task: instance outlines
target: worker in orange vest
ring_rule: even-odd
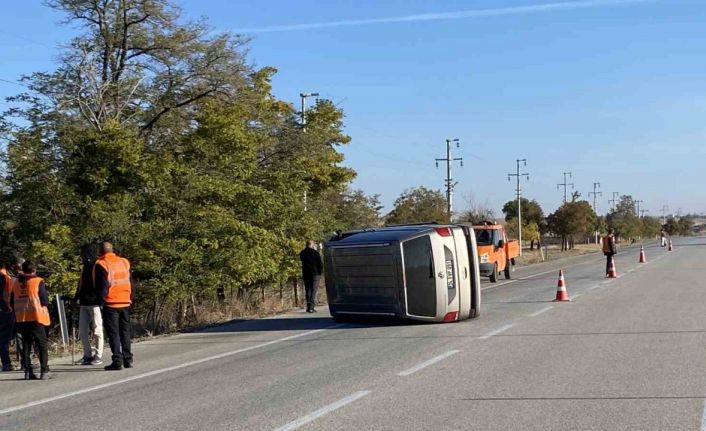
[[[607,259],[606,266],[606,276],[608,276],[610,271],[611,262],[615,254],[617,254],[617,249],[613,229],[608,229],[608,233],[603,239],[603,252]]]
[[[18,282],[14,284],[10,300],[11,306],[14,311],[17,330],[22,336],[23,345],[22,354],[22,364],[25,371],[24,380],[36,380],[37,378],[33,371],[30,359],[30,352],[33,344],[37,346],[41,369],[40,380],[46,380],[52,377],[49,372],[46,327],[50,325],[50,319],[48,309],[49,302],[44,280],[36,275],[36,267],[31,261],[25,261],[22,266],[23,274],[19,276]]]
[[[14,286],[17,281],[17,272],[19,272],[14,264],[0,268],[0,359],[2,363],[2,371],[14,371],[9,352],[9,344],[13,337],[14,331],[14,314],[10,303],[10,299]]]
[[[99,292],[103,302],[102,317],[112,354],[112,362],[103,368],[107,371],[121,370],[123,368],[133,368],[133,357],[130,344],[131,330],[129,319],[129,308],[132,303],[133,295],[133,283],[129,260],[115,255],[112,243],[102,242],[100,249],[100,254],[94,266],[93,276],[95,285]]]

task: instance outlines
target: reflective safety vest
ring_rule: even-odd
[[[108,253],[98,258],[96,265],[99,265],[106,271],[109,288],[107,295],[104,299],[107,306],[114,308],[123,308],[131,306],[131,294],[132,288],[130,278],[130,264],[127,259],[119,257],[113,253]],[[95,283],[95,266],[93,276]]]
[[[603,252],[606,253],[610,253],[611,251],[611,243],[612,243],[614,239],[614,235],[606,235],[603,239]]]
[[[39,294],[39,287],[44,280],[36,276],[32,276],[16,283],[13,288],[14,300],[14,310],[17,323],[28,322],[36,322],[45,326],[50,326],[50,319],[48,310],[46,306],[41,305]]]
[[[14,286],[17,282],[17,279],[11,276],[6,268],[0,268],[0,275],[4,280],[3,290],[4,291],[0,292],[2,299],[9,308],[10,306],[10,297],[13,290]]]

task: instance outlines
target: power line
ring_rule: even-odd
[[[0,78],[0,82],[3,82],[20,86],[27,88],[29,87],[27,85],[20,82],[10,80],[6,79]]]

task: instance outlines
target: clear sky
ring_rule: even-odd
[[[499,216],[502,204],[514,196],[515,183],[507,181],[507,174],[515,171],[515,159],[527,157],[530,182],[523,182],[525,197],[538,199],[548,213],[561,204],[563,192],[556,189],[564,171],[572,171],[576,189],[586,199],[594,181],[601,182],[603,194],[598,200],[599,213],[606,212],[612,191],[640,198],[652,216],[664,205],[687,212],[706,212],[706,0],[611,1],[513,0],[268,0],[178,0],[188,18],[207,17],[215,30],[246,31],[252,38],[249,56],[254,65],[278,67],[273,89],[278,97],[297,103],[301,91],[315,91],[339,104],[346,112],[346,130],[354,140],[345,150],[347,164],[359,172],[354,186],[372,194],[379,194],[387,210],[404,189],[421,185],[440,190],[444,186],[445,168],[435,168],[434,159],[445,156],[445,138],[459,138],[462,146],[452,156],[464,158],[464,168],[454,166],[456,189],[455,210],[462,210],[470,195],[477,203],[488,203]],[[72,29],[57,26],[60,17],[36,0],[18,1],[3,0],[0,12],[0,79],[14,80],[24,73],[52,68],[57,44],[69,39]],[[16,93],[21,87],[0,81],[0,97]]]

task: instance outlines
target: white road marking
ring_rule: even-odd
[[[576,294],[571,297],[571,301],[572,301],[580,297],[581,296],[583,295],[580,293],[578,294]]]
[[[546,307],[533,313],[529,314],[530,317],[535,317],[540,315],[552,309],[553,307],[554,306],[550,306]]]
[[[601,286],[599,285],[595,285],[587,289],[590,290],[588,291],[597,289]]]
[[[293,431],[326,415],[349,404],[370,394],[372,391],[366,390],[357,392],[349,396],[337,401],[296,420],[276,429],[275,431]]]
[[[121,379],[98,385],[93,386],[59,395],[34,401],[0,410],[0,416],[37,406],[88,393],[114,386],[157,375],[212,361],[276,344],[287,341],[303,337],[342,326],[343,325],[334,325],[330,327],[314,330],[281,338],[255,345],[188,362],[152,371]]]
[[[397,374],[398,376],[405,377],[417,372],[444,359],[453,355],[459,352],[458,350],[452,350],[441,355],[440,355],[423,362]]]
[[[480,339],[487,339],[494,336],[499,334],[513,327],[515,325],[513,324],[506,324],[508,325],[503,326],[488,333],[480,337]]]

